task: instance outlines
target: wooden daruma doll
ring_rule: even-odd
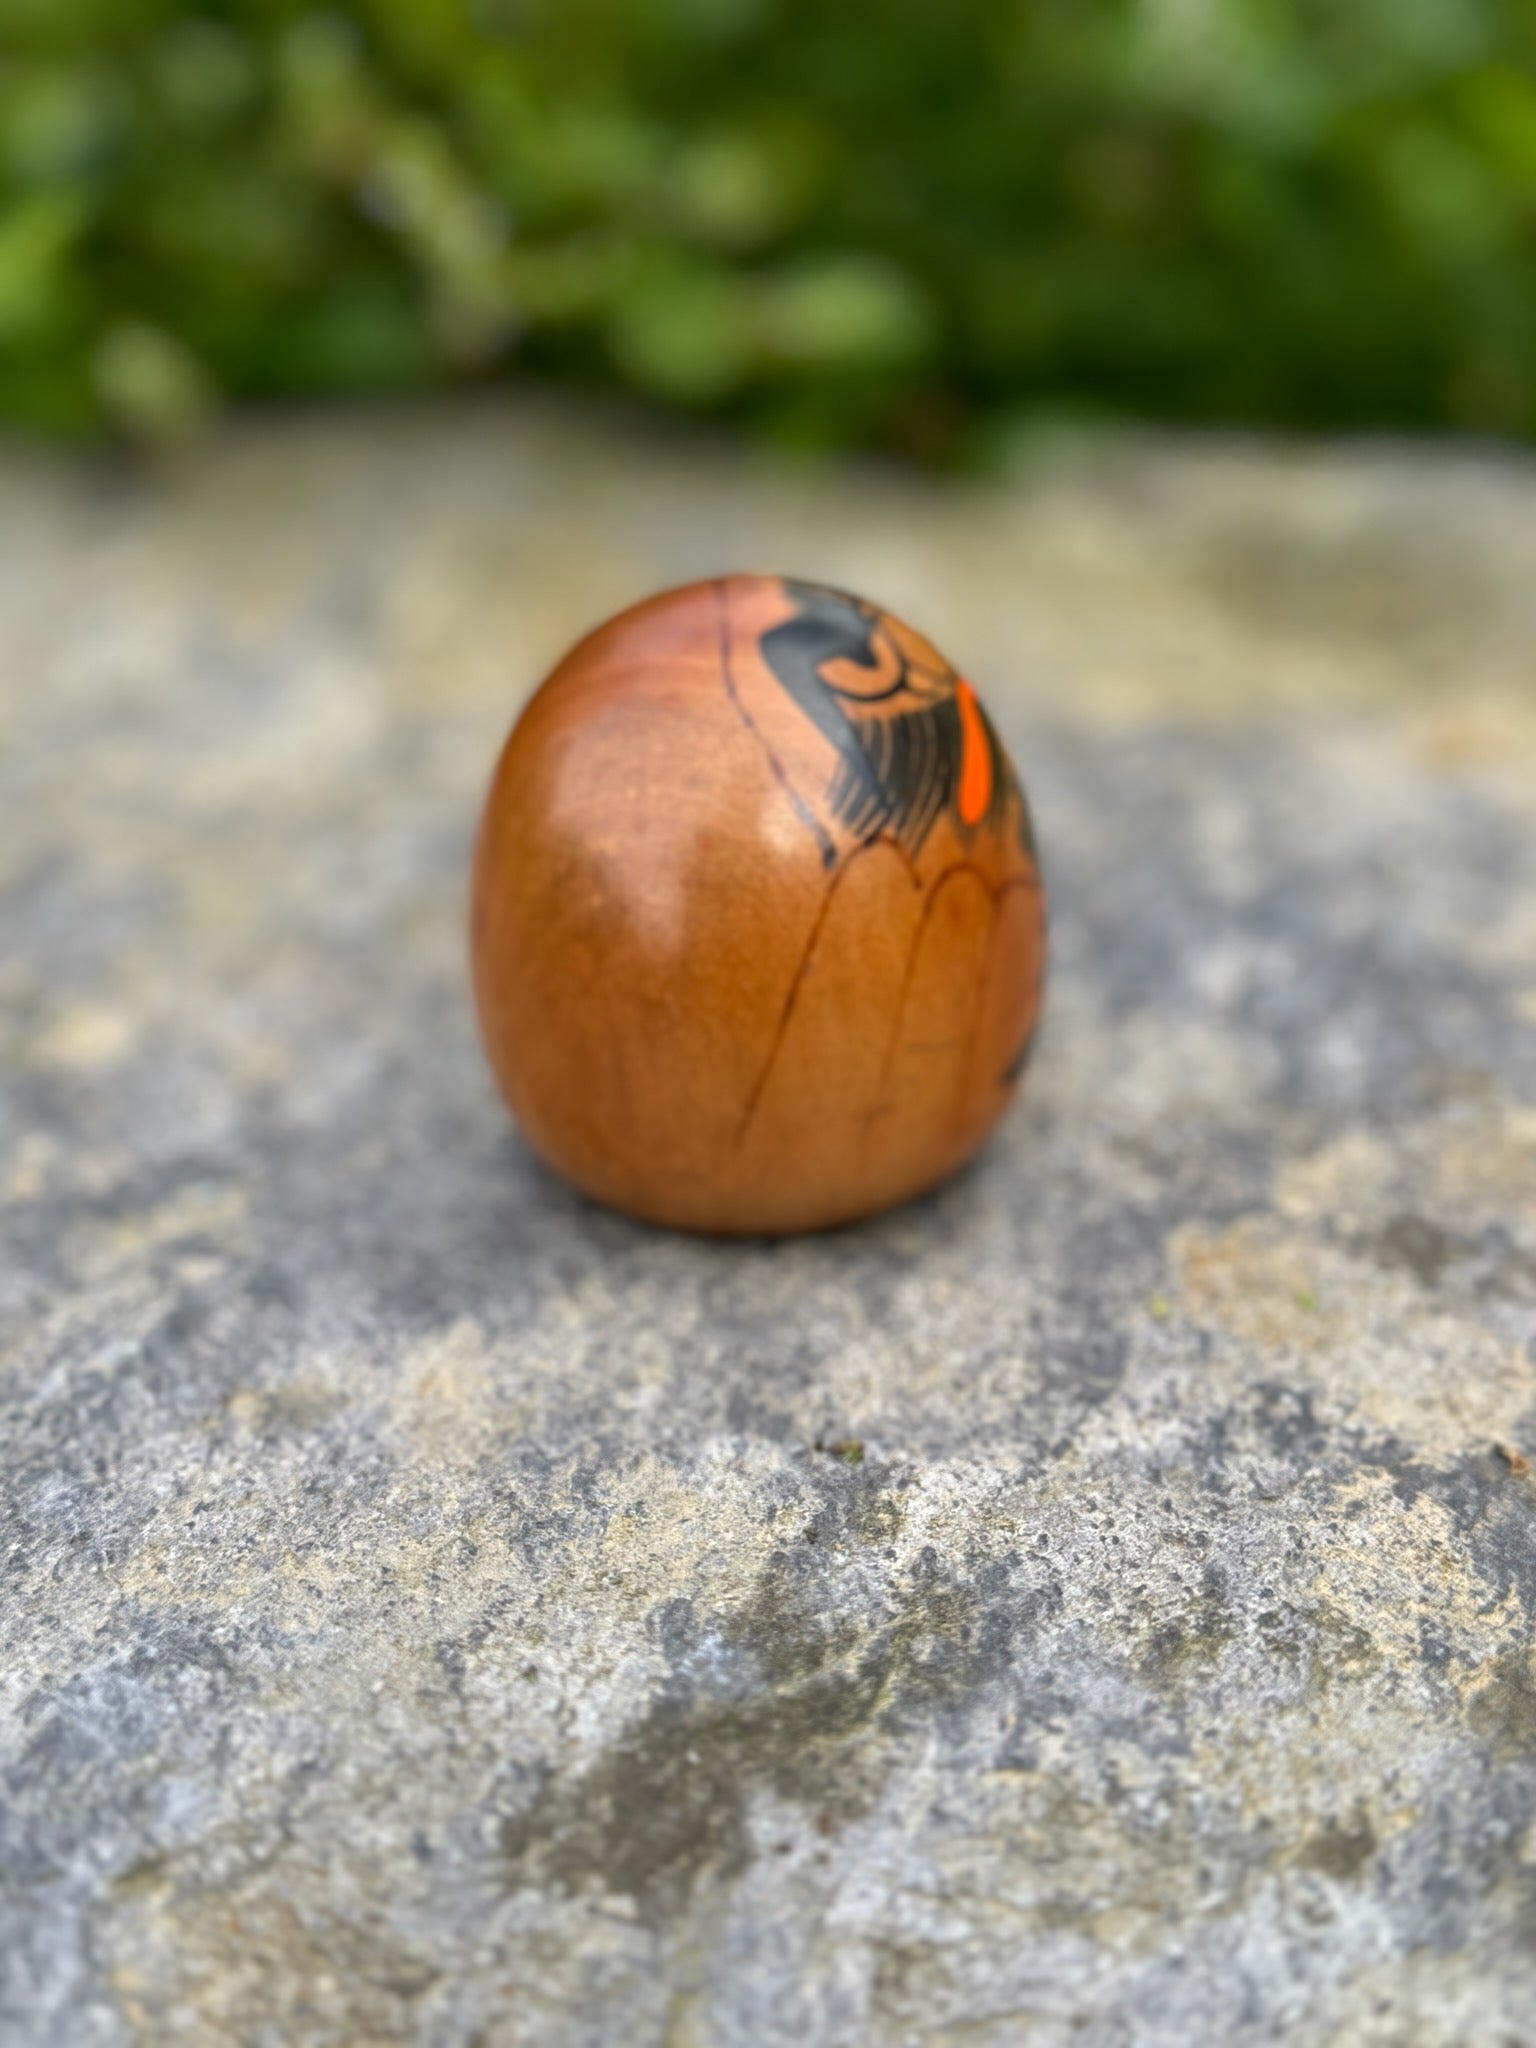
[[[474,985],[485,1049],[504,1096],[533,1149],[590,1195],[648,1221],[709,1233],[780,1234],[837,1225],[904,1200],[948,1176],[980,1146],[1016,1090],[1036,1026],[1045,957],[1044,903],[1024,791],[975,693],[924,637],[872,604],[831,589],[776,577],[736,575],[660,594],[600,626],[557,665],[514,725],[487,796],[475,858],[472,915]]]

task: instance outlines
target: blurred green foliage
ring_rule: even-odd
[[[0,0],[0,415],[45,430],[175,435],[227,396],[405,390],[513,371],[625,385],[672,404],[727,415],[793,444],[877,444],[938,461],[977,456],[1038,408],[1253,422],[1536,430],[1536,0],[369,0],[321,10],[294,0]]]

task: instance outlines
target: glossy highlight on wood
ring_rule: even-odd
[[[803,581],[739,574],[656,595],[597,628],[554,669],[513,727],[485,802],[473,870],[472,965],[481,1032],[498,1085],[531,1145],[548,1163],[596,1198],[651,1222],[704,1232],[775,1235],[833,1226],[897,1203],[944,1179],[976,1151],[1006,1107],[1023,1072],[1040,1010],[1046,947],[1044,901],[1026,797],[976,692],[919,633],[865,600]]]

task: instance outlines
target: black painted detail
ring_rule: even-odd
[[[1036,1033],[1033,1029],[1009,1060],[999,1076],[999,1085],[1010,1089],[1021,1080],[1029,1065],[1036,1041]]]
[[[784,588],[796,605],[794,616],[762,635],[761,652],[776,678],[837,749],[838,763],[827,797],[837,821],[863,842],[890,832],[915,853],[942,810],[956,815],[965,738],[952,669],[918,667],[901,648],[876,607],[843,592],[786,578]],[[1003,821],[1010,797],[1021,793],[985,711],[980,712],[991,768],[991,797],[981,824],[994,827]],[[829,664],[846,663],[869,679],[866,688],[856,676],[837,683],[826,674]],[[1028,848],[1028,814],[1020,796],[1021,830]]]

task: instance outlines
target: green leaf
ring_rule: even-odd
[[[66,191],[42,191],[16,203],[0,217],[0,343],[14,346],[47,335],[61,311],[73,283],[68,261],[89,220],[89,209],[83,197]]]

